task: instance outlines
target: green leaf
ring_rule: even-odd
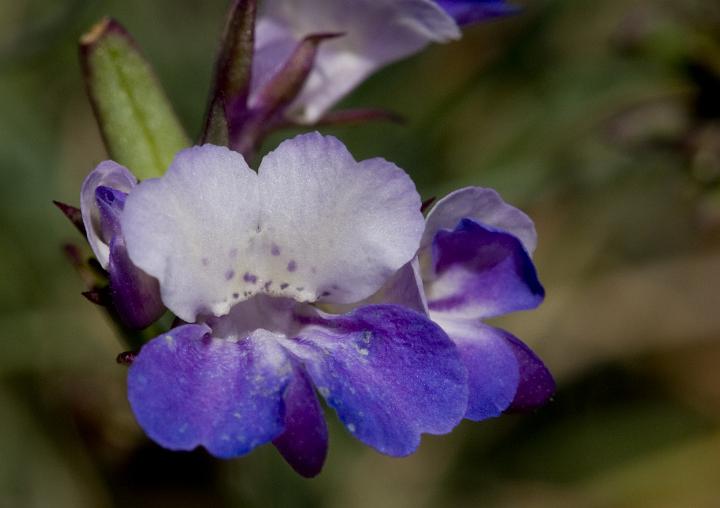
[[[88,93],[110,157],[130,169],[141,179],[160,176],[165,172],[177,152],[191,143],[183,130],[151,67],[140,53],[134,41],[120,24],[114,20],[105,18],[80,39],[80,52]]]

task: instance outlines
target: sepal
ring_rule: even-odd
[[[190,144],[175,114],[150,65],[141,54],[135,42],[128,33],[117,21],[106,17],[80,39],[80,57],[88,94],[105,143],[111,158],[124,166],[132,167],[136,175],[141,179],[159,176],[163,174],[178,151]]]

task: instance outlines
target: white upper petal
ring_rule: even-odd
[[[532,220],[522,211],[504,202],[500,195],[493,189],[477,187],[468,187],[452,192],[436,203],[429,213],[426,220],[426,227],[421,243],[421,250],[431,244],[436,233],[441,229],[454,229],[462,218],[473,219],[485,225],[505,230],[518,238],[530,255],[534,252],[537,242],[537,234]]]
[[[103,268],[107,268],[109,261],[109,248],[110,238],[103,238],[100,223],[100,215],[96,200],[95,191],[100,186],[106,186],[127,193],[135,187],[137,180],[133,174],[126,168],[112,161],[108,160],[100,163],[85,179],[82,185],[80,199],[83,222],[86,230],[88,241],[97,259]]]
[[[354,302],[369,296],[416,253],[424,225],[419,209],[420,199],[411,180],[401,169],[379,158],[357,163],[340,141],[316,133],[300,136],[285,142],[264,158],[257,174],[251,171],[240,154],[215,146],[194,147],[180,152],[164,177],[142,182],[127,200],[121,223],[130,256],[135,264],[159,280],[164,303],[182,319],[193,322],[198,314],[225,315],[233,305],[258,293],[291,298],[300,301]]]
[[[292,2],[285,0],[264,0],[257,28],[256,37],[257,56],[254,69],[252,102],[256,92],[271,76],[268,72],[275,64],[269,61],[282,62],[290,55],[295,44],[307,35],[324,32],[343,33],[342,37],[322,44],[313,70],[304,89],[292,107],[292,111],[298,120],[311,123],[317,120],[341,98],[377,69],[385,65],[418,52],[430,42],[442,42],[459,38],[461,33],[454,20],[432,0],[307,0]]]

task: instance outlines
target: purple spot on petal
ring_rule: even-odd
[[[269,281],[265,283],[263,287],[265,291],[269,290],[270,286],[272,285],[272,281]]]
[[[289,285],[288,283],[283,283],[280,285],[280,289],[282,290],[286,289]]]
[[[295,272],[297,269],[297,264],[295,260],[290,260],[287,266],[287,270],[290,272]]]
[[[231,280],[235,275],[235,274],[234,270],[227,270],[225,274],[225,279],[227,280]]]
[[[329,291],[323,291],[320,296],[322,297],[326,297],[331,295],[331,292]]]
[[[207,257],[203,257],[201,260],[202,265],[204,266],[208,266],[209,264],[209,259]]]
[[[274,256],[279,256],[281,252],[280,248],[277,245],[273,244],[271,248],[271,254]]]
[[[237,292],[232,294],[233,299],[238,299],[240,295]]]
[[[249,283],[254,284],[257,282],[257,276],[254,275],[248,272],[246,272],[243,277],[244,281]]]
[[[304,287],[296,287],[296,289],[297,291],[302,292],[304,289]]]

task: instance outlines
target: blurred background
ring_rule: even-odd
[[[186,128],[193,136],[199,131],[217,42],[222,28],[227,0],[0,0],[0,507],[372,507],[720,507],[720,177],[720,3],[706,0],[528,0],[524,14],[469,29],[459,43],[436,47],[381,72],[345,101],[346,105],[387,107],[408,117],[407,125],[381,124],[326,130],[341,137],[359,159],[379,155],[396,162],[415,178],[425,199],[464,185],[492,186],[535,218],[541,240],[535,260],[549,297],[538,311],[510,316],[499,323],[533,346],[557,376],[559,388],[554,400],[536,413],[480,423],[465,422],[449,436],[427,436],[417,454],[403,460],[385,457],[349,438],[331,413],[331,451],[323,474],[310,482],[296,476],[269,445],[234,462],[216,461],[203,452],[169,453],[150,443],[137,428],[125,398],[125,368],[114,363],[123,346],[99,311],[80,296],[81,282],[63,256],[61,245],[81,238],[50,202],[53,198],[77,205],[80,181],[105,155],[80,78],[76,41],[101,15],[112,14],[131,31],[155,67]]]

